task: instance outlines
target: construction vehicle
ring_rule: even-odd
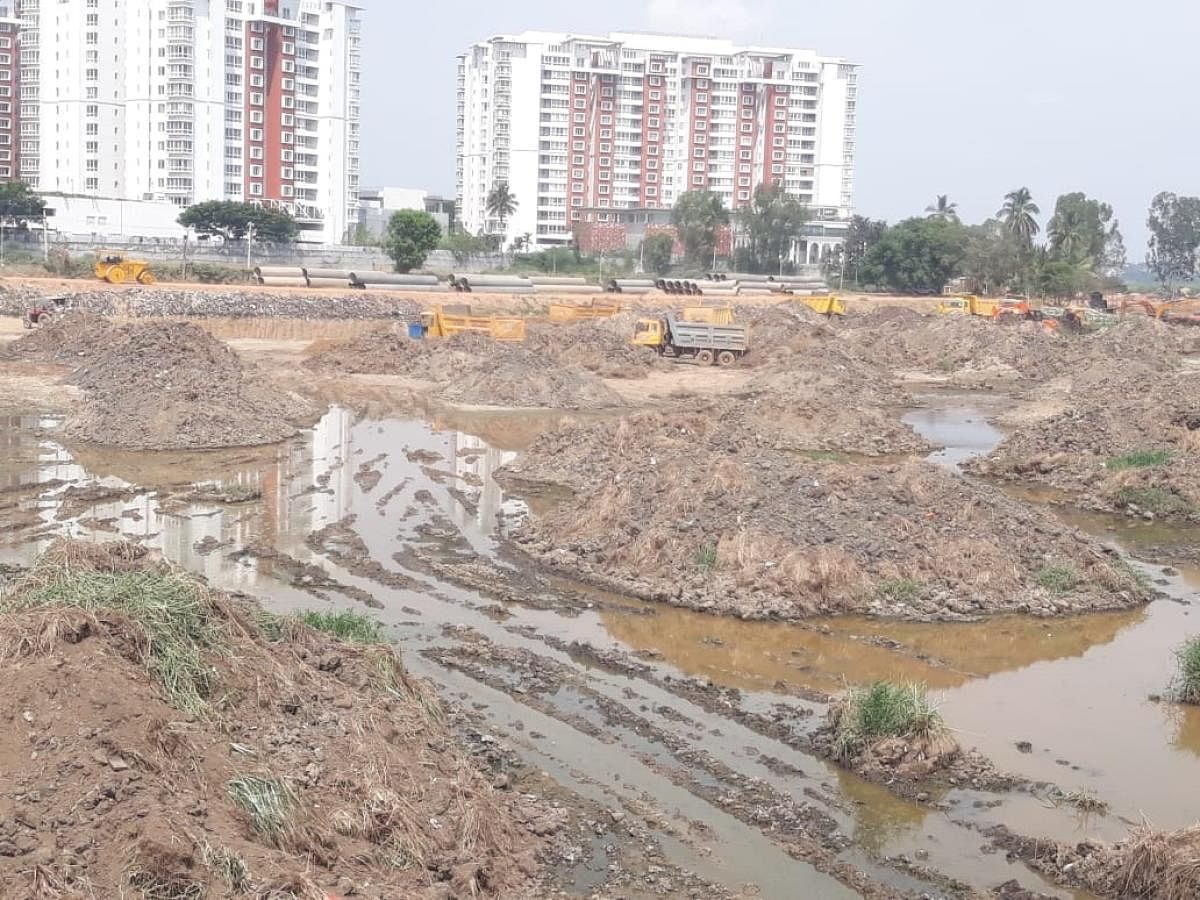
[[[749,350],[749,331],[745,325],[686,322],[674,316],[638,319],[632,341],[633,346],[653,347],[661,356],[694,359],[702,365],[731,366]]]
[[[1116,324],[1120,318],[1114,314],[1097,310],[1088,305],[1073,305],[1065,308],[1060,319],[1063,326],[1075,332],[1092,332]]]
[[[98,253],[95,268],[96,277],[111,284],[121,284],[132,280],[143,285],[153,285],[156,280],[150,268],[149,263],[143,260],[130,259],[120,252],[108,252],[102,251]]]
[[[983,317],[995,318],[1001,306],[1001,301],[982,299],[972,294],[960,297],[947,297],[940,302],[937,308],[937,313],[945,315],[971,315]]]
[[[796,296],[795,300],[807,306],[815,312],[828,317],[839,316],[844,316],[846,312],[845,304],[840,298],[834,295],[816,295],[812,296]]]
[[[470,315],[469,310],[463,314],[447,312],[443,307],[437,307],[433,310],[423,313],[420,325],[414,326],[419,333],[409,333],[416,337],[431,337],[440,338],[468,332],[485,334],[498,341],[513,342],[524,342],[526,335],[526,324],[524,319],[517,317],[485,316]]]
[[[49,324],[69,310],[68,297],[51,297],[39,299],[34,306],[28,308],[22,324],[25,329],[44,326]]]
[[[679,310],[678,318],[681,322],[701,324],[724,325],[732,324],[734,319],[734,313],[732,308],[727,306],[722,307],[710,306],[697,306],[693,307],[685,307]]]
[[[579,306],[567,304],[549,304],[549,317],[551,322],[565,323],[596,319],[609,318],[621,312],[621,306],[594,302],[589,306]]]

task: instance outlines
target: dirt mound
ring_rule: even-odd
[[[873,328],[891,324],[896,324],[907,327],[916,327],[927,321],[930,317],[907,307],[895,305],[887,305],[872,307],[869,312],[861,315],[850,316],[845,319],[844,325],[848,328],[856,328],[860,327]]]
[[[85,357],[71,378],[85,393],[88,402],[66,423],[67,436],[82,442],[149,450],[174,449],[201,449],[268,444],[296,435],[297,423],[313,414],[306,402],[275,387],[264,375],[246,368],[233,350],[198,327],[182,323],[156,323],[122,326],[110,335],[108,345]]]
[[[503,471],[510,479],[563,485],[577,496],[528,521],[513,535],[529,552],[554,568],[649,599],[745,618],[796,618],[819,614],[854,612],[916,618],[960,618],[1007,611],[1028,611],[1043,615],[1132,605],[1145,599],[1135,577],[1096,543],[1061,525],[1053,516],[1007,498],[1001,491],[966,480],[927,464],[854,465],[804,458],[761,444],[720,417],[698,414],[642,413],[611,422],[572,426],[541,436],[526,453]]]
[[[0,662],[5,678],[3,716],[14,723],[0,738],[6,776],[0,791],[0,892],[4,897],[323,897],[328,895],[372,897],[514,896],[534,873],[538,834],[552,832],[551,816],[535,801],[495,789],[458,746],[430,687],[406,674],[395,652],[361,628],[359,643],[345,643],[294,619],[280,619],[207,590],[188,576],[149,559],[139,546],[59,544],[0,602]]]
[[[1160,360],[1095,365],[1081,370],[1070,380],[1063,412],[1020,425],[987,457],[968,465],[975,473],[1010,479],[1033,480],[1064,490],[1082,493],[1086,505],[1144,515],[1174,518],[1200,517],[1200,373],[1159,370]]]
[[[587,321],[577,324],[549,325],[536,325],[530,327],[529,344],[531,348],[566,363],[576,365],[603,378],[633,379],[644,378],[653,370],[665,365],[653,349],[631,345],[636,317],[630,313],[609,319]]]
[[[117,335],[119,328],[109,318],[86,312],[72,312],[58,317],[48,325],[29,332],[0,352],[0,358],[18,359],[42,362],[78,363],[80,357],[93,356],[107,348]]]
[[[594,374],[567,358],[573,353],[570,345],[556,344],[553,354],[545,349],[551,341],[538,332],[530,344],[498,342],[482,334],[462,333],[446,339],[411,340],[394,329],[373,332],[348,342],[318,348],[302,365],[316,372],[358,374],[397,374],[437,383],[441,397],[454,402],[477,405],[582,409],[622,406],[623,401]],[[578,355],[599,356],[594,346],[578,342]]]

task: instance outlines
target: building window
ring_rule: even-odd
[[[694,175],[692,181],[693,185],[699,186],[703,186],[705,182],[704,175]]]

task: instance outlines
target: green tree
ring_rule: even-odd
[[[648,235],[643,239],[641,250],[643,265],[647,271],[660,275],[666,274],[669,270],[672,262],[675,240],[671,234],[661,232]]]
[[[802,229],[810,217],[808,207],[797,199],[788,195],[781,184],[761,185],[755,190],[752,202],[738,213],[744,244],[744,265],[752,271],[762,273],[779,271],[783,260],[791,255],[794,242],[800,238]]]
[[[1040,214],[1040,209],[1034,201],[1028,188],[1023,187],[1005,194],[1005,203],[997,214],[1008,230],[1021,241],[1024,246],[1031,247],[1034,238],[1041,231],[1036,216]]]
[[[934,205],[927,206],[925,211],[929,218],[943,219],[956,222],[960,220],[957,210],[958,204],[950,201],[948,195],[937,195]]]
[[[1000,293],[1018,280],[1022,270],[1022,244],[999,220],[991,219],[982,224],[965,228],[966,242],[962,273],[973,282],[975,291],[986,295]]]
[[[198,235],[218,236],[228,240],[243,240],[253,227],[254,237],[260,241],[281,243],[293,240],[299,231],[297,223],[286,211],[267,208],[256,204],[231,201],[208,201],[190,206],[176,220],[185,227],[194,229]]]
[[[471,257],[488,252],[488,245],[482,238],[465,231],[454,231],[440,239],[439,248],[451,252],[457,264],[465,264]]]
[[[1151,234],[1146,262],[1156,278],[1170,296],[1174,296],[1178,286],[1194,278],[1197,267],[1197,252],[1200,247],[1200,198],[1178,195],[1163,191],[1152,200],[1147,224]]]
[[[867,254],[863,267],[863,278],[869,283],[885,286],[891,290],[904,293],[940,293],[948,281],[960,273],[966,251],[967,235],[960,223],[939,219],[911,218],[885,230],[879,241]]]
[[[1082,292],[1089,291],[1098,286],[1099,280],[1089,267],[1086,257],[1073,260],[1061,257],[1049,247],[1035,247],[1029,257],[1029,286],[1032,292],[1044,297],[1064,299],[1071,298]]]
[[[882,220],[874,220],[856,215],[851,218],[844,243],[845,271],[855,284],[860,284],[863,261],[871,249],[878,243],[887,227],[887,223]]]
[[[486,200],[486,209],[489,215],[499,219],[501,233],[505,233],[505,226],[508,218],[514,215],[520,203],[511,191],[508,182],[499,182],[488,194]]]
[[[1088,198],[1082,191],[1063,195],[1057,199],[1054,214],[1046,227],[1050,247],[1056,258],[1078,264],[1086,262],[1088,268],[1097,275],[1119,275],[1125,264],[1124,243],[1111,206]]]
[[[397,272],[407,272],[422,265],[427,257],[438,245],[441,238],[441,229],[435,218],[425,211],[402,210],[394,213],[389,222],[382,245],[388,256],[393,260]]]
[[[20,181],[0,182],[0,224],[6,227],[25,227],[30,219],[40,219],[43,215],[46,206],[41,197],[25,183]]]
[[[684,249],[688,261],[694,265],[707,266],[711,264],[715,251],[717,231],[722,226],[728,224],[730,216],[721,199],[717,194],[707,191],[690,191],[679,196],[672,211],[672,220]]]

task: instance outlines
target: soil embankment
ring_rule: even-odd
[[[392,649],[374,640],[348,644],[295,620],[280,619],[216,593],[130,544],[61,544],[52,548],[0,602],[0,662],[5,676],[4,719],[19,723],[0,736],[5,778],[0,797],[0,893],[6,896],[202,897],[217,896],[508,897],[520,892],[537,870],[535,855],[556,816],[532,799],[496,789],[460,749],[429,686],[407,674]]]
[[[527,551],[552,568],[646,598],[710,612],[743,617],[792,619],[821,614],[856,612],[916,619],[960,619],[1006,611],[1048,615],[1131,606],[1149,599],[1131,572],[1097,543],[1064,526],[1050,514],[1011,499],[998,490],[950,474],[927,463],[851,465],[787,453],[729,424],[719,409],[688,414],[639,413],[617,421],[572,426],[541,436],[526,454],[502,471],[510,478],[567,487],[575,496],[532,518],[513,535]]]

